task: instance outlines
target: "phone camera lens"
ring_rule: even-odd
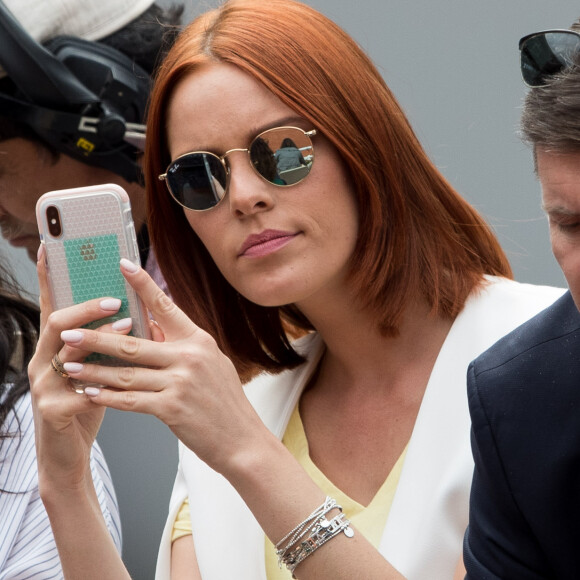
[[[57,207],[52,205],[47,208],[46,213],[48,225],[49,233],[54,237],[58,237],[61,235],[62,231],[60,216],[59,211]]]

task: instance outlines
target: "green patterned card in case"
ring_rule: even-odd
[[[74,302],[79,303],[106,295],[111,297],[118,298],[122,301],[121,309],[112,316],[89,324],[86,328],[97,328],[103,324],[131,316],[129,309],[125,286],[125,281],[118,266],[120,258],[119,246],[116,235],[111,234],[86,238],[71,239],[64,241],[65,252],[69,276]],[[104,356],[95,354],[86,358],[87,362],[93,362],[107,360]]]

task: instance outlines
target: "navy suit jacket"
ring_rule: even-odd
[[[580,314],[567,293],[550,307],[502,339],[472,363],[468,371],[468,394],[472,425],[472,445],[475,467],[470,503],[469,526],[464,539],[464,558],[468,579],[535,580],[539,579],[578,580],[580,576]]]

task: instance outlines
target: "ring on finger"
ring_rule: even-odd
[[[57,352],[51,360],[51,365],[53,370],[60,376],[64,378],[70,378],[70,375],[67,373],[59,356]]]

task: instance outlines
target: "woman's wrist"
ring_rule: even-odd
[[[325,497],[323,493],[314,483],[280,440],[268,430],[266,434],[261,434],[258,444],[243,446],[238,453],[231,456],[226,470],[222,473],[238,491],[255,515],[269,538],[276,543],[293,527],[312,511],[315,506],[321,504]]]
[[[38,480],[39,494],[48,512],[52,509],[57,510],[61,510],[64,505],[67,510],[72,505],[79,505],[85,502],[92,505],[96,501],[98,506],[98,501],[95,490],[90,468],[86,469],[84,475],[78,480],[62,477],[55,477],[50,470],[45,470],[39,467],[39,475]]]
[[[230,451],[224,459],[220,472],[232,483],[237,482],[248,481],[248,485],[258,485],[269,474],[268,465],[272,462],[282,461],[288,452],[281,442],[261,423],[258,429],[243,441],[239,441],[235,448]]]

